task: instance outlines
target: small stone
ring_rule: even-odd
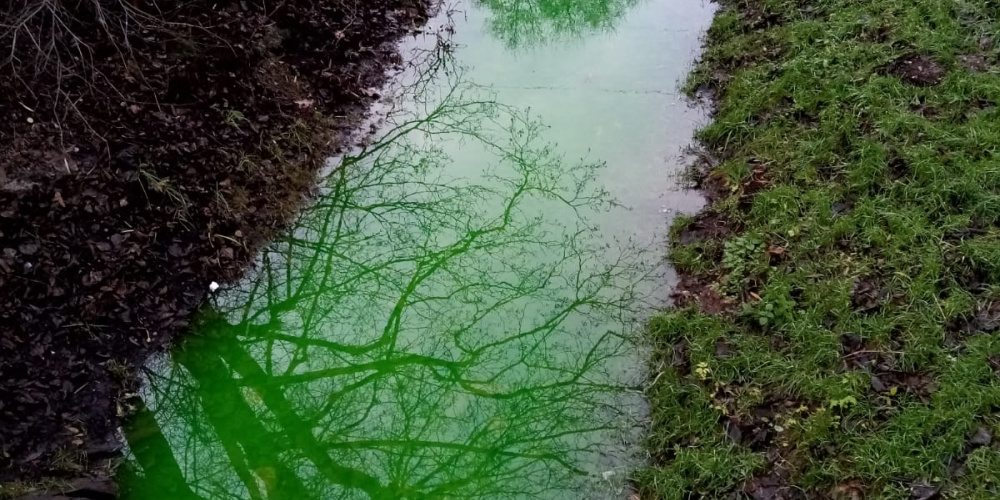
[[[991,433],[987,429],[983,427],[979,427],[972,436],[969,440],[970,444],[978,446],[989,446],[992,442],[992,437]]]
[[[877,392],[885,392],[888,388],[879,376],[873,375],[871,378],[871,388]]]
[[[741,444],[743,440],[743,435],[742,430],[738,424],[738,423],[731,420],[725,424],[726,435],[732,442],[737,444]]]
[[[914,485],[911,489],[911,500],[934,500],[940,498],[939,493],[939,488],[928,485]]]
[[[735,348],[723,338],[720,338],[716,340],[714,347],[714,353],[716,357],[721,358],[726,358],[730,356],[735,352]]]
[[[983,56],[977,55],[959,55],[957,58],[966,69],[972,72],[978,72],[976,73],[987,72],[989,69],[989,64]]]
[[[35,243],[26,243],[19,246],[19,250],[22,254],[27,255],[34,255],[39,249],[39,245]]]

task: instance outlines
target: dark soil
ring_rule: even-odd
[[[911,486],[911,500],[932,500],[940,498],[940,488],[929,485],[922,484],[919,484]]]
[[[871,378],[871,389],[881,395],[894,395],[897,391],[911,394],[926,402],[930,401],[930,397],[936,389],[933,378],[927,374],[916,371],[903,371],[891,370],[873,374]]]
[[[719,276],[711,276],[688,272],[678,272],[678,282],[671,292],[672,303],[677,307],[695,307],[705,314],[714,315],[730,314],[736,311],[737,305],[735,300],[723,296],[716,285],[719,280]],[[674,238],[675,244],[688,245],[701,242],[722,241],[736,230],[734,223],[718,214],[710,211],[706,211],[699,214],[679,231]],[[718,256],[704,255],[708,258],[717,258]]]
[[[882,350],[875,348],[859,336],[851,334],[852,335],[843,335],[840,340],[843,353],[843,368],[849,370],[889,370],[894,360]]]
[[[852,290],[852,305],[859,313],[871,313],[878,310],[889,297],[890,293],[889,289],[881,284],[877,279],[869,277],[860,277],[854,284]]]
[[[775,440],[782,432],[780,426],[776,428],[777,416],[793,413],[802,403],[792,399],[778,399],[767,403],[760,405],[747,415],[736,414],[726,419],[725,427],[727,436],[735,444],[746,446],[755,451],[764,451],[777,448]],[[728,407],[732,413],[736,413],[736,399],[721,389],[716,394],[715,400],[717,404]]]
[[[718,278],[688,273],[683,273],[679,275],[679,280],[672,291],[671,296],[673,302],[676,307],[695,307],[705,314],[712,315],[731,314],[738,310],[737,300],[723,296],[714,285],[718,282]]]
[[[985,57],[981,55],[974,54],[972,55],[961,55],[957,56],[960,63],[968,70],[972,72],[979,73],[987,72],[990,68],[990,64]]]
[[[731,234],[734,230],[732,222],[718,214],[706,211],[697,215],[694,220],[684,227],[678,235],[677,242],[682,245],[690,244],[695,242],[704,241],[711,239],[721,239]]]
[[[128,36],[128,51],[82,21],[77,32],[89,50],[84,63],[32,66],[31,47],[15,47],[20,59],[0,68],[0,278],[0,482],[35,480],[43,476],[72,478],[107,466],[117,450],[116,427],[129,410],[122,397],[137,384],[133,372],[150,354],[161,351],[188,326],[193,312],[209,292],[209,283],[237,278],[258,246],[283,226],[304,199],[324,158],[336,151],[363,117],[391,67],[400,63],[394,42],[426,21],[431,0],[385,0],[378,2],[224,0],[209,3],[164,0],[156,3],[162,23],[136,27]]]
[[[964,324],[963,329],[967,334],[992,333],[1000,329],[1000,301],[993,301],[975,310],[975,314]]]
[[[946,73],[945,69],[938,63],[929,57],[921,55],[903,57],[893,63],[891,68],[890,73],[913,85],[924,86],[937,85],[942,81]]]

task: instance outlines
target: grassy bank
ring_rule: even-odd
[[[1000,160],[1000,82],[997,65],[1000,5],[991,1],[856,0],[725,0],[709,33],[704,58],[691,77],[690,89],[714,90],[717,108],[714,121],[698,134],[706,150],[699,180],[712,202],[700,215],[677,222],[670,255],[682,277],[676,296],[677,308],[652,321],[650,331],[656,347],[649,393],[653,405],[652,466],[638,477],[642,498],[867,499],[1000,498],[1000,453],[997,449],[1000,400]]]

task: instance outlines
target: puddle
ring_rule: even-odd
[[[696,211],[701,200],[676,188],[680,151],[703,116],[674,92],[690,64],[713,12],[699,1],[560,1],[483,2],[447,6],[453,26],[439,18],[438,32],[412,42],[413,62],[385,103],[378,133],[365,147],[332,161],[320,196],[291,230],[264,251],[250,277],[231,289],[222,290],[184,346],[150,365],[135,417],[123,431],[130,452],[120,478],[128,499],[248,499],[627,498],[627,472],[642,460],[635,451],[642,426],[640,325],[667,281],[659,269],[667,225],[675,210]]]

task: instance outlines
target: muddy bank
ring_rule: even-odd
[[[114,433],[122,416],[129,414],[136,367],[187,327],[192,312],[209,292],[209,283],[236,278],[261,242],[283,226],[305,198],[325,157],[343,147],[347,132],[358,124],[392,66],[400,62],[393,42],[425,23],[432,1],[398,0],[357,4],[323,0],[275,2],[246,0],[208,4],[162,1],[146,14],[127,9],[93,12],[74,7],[30,17],[24,28],[52,34],[53,45],[30,44],[24,36],[3,38],[4,47],[15,46],[0,81],[0,241],[0,481],[6,484],[48,476],[75,477],[88,472],[107,472],[118,443]],[[0,10],[9,20],[25,2]],[[92,29],[99,13],[103,29]],[[8,486],[3,495],[19,493]]]

